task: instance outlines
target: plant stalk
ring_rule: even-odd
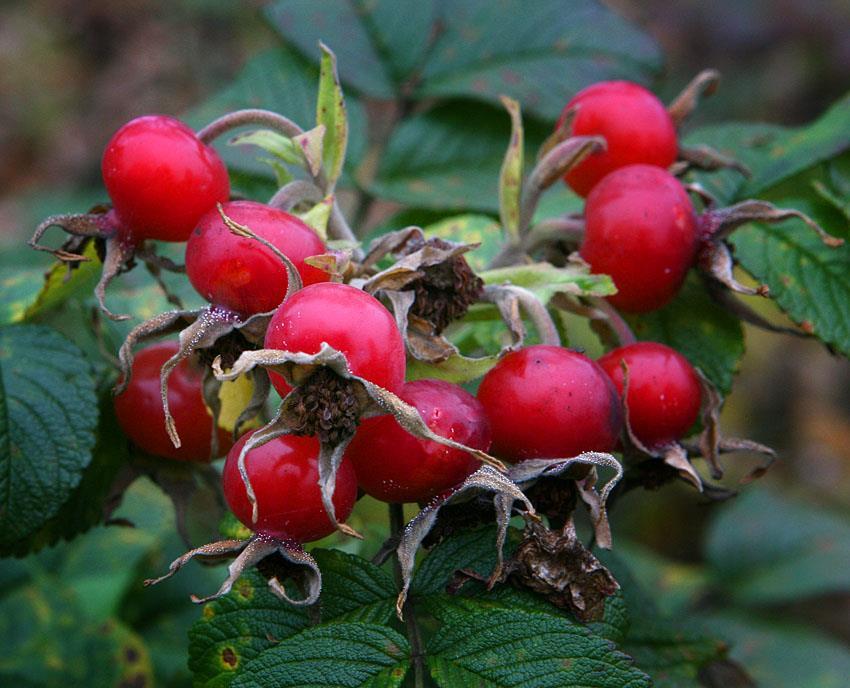
[[[417,623],[415,613],[411,599],[409,597],[405,602],[405,610],[404,617],[408,638],[411,648],[411,655],[415,688],[425,688],[425,671],[421,632]],[[403,505],[394,503],[388,504],[391,537],[400,539],[404,526]],[[400,563],[397,556],[393,559],[394,569],[394,577],[399,590],[403,584],[403,577]]]

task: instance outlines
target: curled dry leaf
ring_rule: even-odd
[[[144,581],[146,586],[157,584],[171,577],[190,561],[195,558],[214,561],[226,558],[236,557],[228,568],[228,574],[218,591],[206,597],[191,596],[193,603],[202,604],[226,595],[241,575],[252,566],[256,566],[265,575],[270,589],[277,597],[294,605],[305,606],[314,604],[319,598],[321,591],[321,573],[315,560],[297,544],[276,539],[266,535],[256,534],[246,540],[225,540],[207,544],[189,551],[172,562],[167,573],[161,577]],[[280,559],[303,570],[306,578],[305,595],[300,598],[290,597],[286,592],[282,578],[291,573],[286,566],[280,566]]]
[[[351,528],[337,522],[332,501],[337,472],[347,446],[360,419],[383,414],[392,414],[402,427],[415,436],[467,452],[484,463],[504,471],[503,463],[485,453],[437,435],[428,427],[414,407],[405,403],[394,394],[351,372],[344,354],[324,343],[316,354],[265,349],[244,352],[228,371],[223,370],[219,361],[213,362],[213,369],[217,378],[222,381],[231,380],[258,367],[281,374],[293,389],[283,400],[277,412],[270,422],[252,435],[243,447],[238,460],[240,474],[245,484],[248,497],[253,506],[253,519],[257,518],[256,498],[245,468],[246,456],[251,449],[286,434],[317,434],[320,440],[319,471],[319,483],[328,516],[339,529],[350,535],[358,535]],[[306,399],[303,388],[309,386],[317,374],[323,376],[332,375],[344,382],[348,390],[343,409],[344,415],[350,418],[349,432],[341,434],[334,432],[340,425],[339,408],[329,406],[320,408],[320,400]],[[325,433],[322,427],[305,427],[305,409],[323,418],[326,410],[331,414],[326,420],[334,431]],[[323,378],[320,386],[322,390],[328,389],[329,383]],[[333,403],[338,405],[339,396],[333,395]]]

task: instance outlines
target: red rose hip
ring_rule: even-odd
[[[642,163],[667,168],[675,161],[678,148],[675,126],[664,105],[654,94],[637,84],[625,81],[608,81],[592,85],[579,92],[565,107],[559,122],[563,120],[570,109],[577,108],[570,132],[574,136],[589,136],[600,135],[606,138],[607,150],[589,156],[565,175],[565,181],[578,195],[586,196],[601,179],[614,170],[630,164]]]
[[[507,354],[483,379],[477,395],[484,407],[493,433],[493,454],[510,461],[519,461],[532,458],[568,458],[585,451],[610,451],[615,447],[622,427],[622,416],[615,388],[599,365],[582,354],[557,346],[535,345]]]
[[[116,415],[123,430],[138,447],[151,454],[178,460],[203,462],[211,459],[212,416],[204,402],[202,391],[203,370],[190,359],[183,359],[174,370],[169,379],[168,396],[169,406],[182,442],[180,448],[175,448],[165,429],[165,420],[160,391],[160,370],[163,364],[178,351],[178,342],[163,342],[148,346],[137,353],[133,362],[130,381],[126,389],[114,399]],[[232,442],[230,433],[218,428],[218,447],[220,455],[226,453]]]
[[[608,300],[616,307],[626,312],[646,312],[658,309],[673,299],[678,292],[695,257],[698,240],[697,223],[692,204],[685,190],[677,179],[661,168],[647,165],[631,165],[614,171],[597,184],[587,199],[585,210],[586,230],[579,254],[590,264],[593,273],[610,275],[619,291]]]
[[[413,436],[400,426],[391,415],[363,420],[347,452],[354,465],[359,484],[370,495],[385,502],[425,502],[435,495],[458,484],[479,467],[480,462],[466,452]],[[482,405],[476,398],[457,385],[437,380],[418,380],[404,384],[398,393],[401,399],[415,407],[429,428],[436,434],[482,451],[488,451],[491,441],[490,428]]]
[[[228,453],[222,476],[225,498],[234,515],[247,527],[255,532],[298,543],[310,542],[334,533],[335,527],[325,512],[318,480],[319,441],[316,437],[287,435],[279,437],[249,451],[245,458],[245,467],[257,500],[258,518],[257,523],[252,523],[252,507],[238,468],[238,456],[253,431],[242,436]],[[342,523],[350,515],[357,497],[357,484],[354,469],[347,456],[342,462],[336,476],[336,486],[332,500],[337,519]]]
[[[392,315],[377,299],[364,291],[345,284],[327,282],[311,285],[297,292],[279,307],[270,321],[265,340],[265,348],[316,354],[324,342],[345,355],[352,373],[391,391],[396,391],[403,382],[406,368],[405,347],[401,334]],[[271,373],[272,383],[282,397],[292,390],[280,375]]]
[[[220,202],[229,200],[230,186],[226,168],[214,149],[200,141],[193,130],[177,119],[162,115],[149,115],[133,119],[118,130],[109,141],[102,158],[102,176],[115,211],[130,239],[134,241],[153,239],[168,241],[185,241],[201,216]]]
[[[638,440],[650,449],[669,444],[683,437],[697,419],[701,405],[701,388],[699,379],[694,369],[685,357],[673,349],[662,344],[653,342],[638,342],[612,350],[597,361],[615,384],[621,399],[624,392],[625,382],[624,361],[628,369],[628,394],[625,401],[628,411],[629,424],[633,433]]]
[[[216,207],[203,215],[189,238],[186,249],[186,270],[193,287],[209,302],[245,316],[274,310],[285,296],[288,284],[287,268],[272,250],[253,239],[235,235],[227,227]],[[234,221],[245,226],[277,248],[292,261],[305,285],[328,281],[327,273],[304,262],[307,257],[325,253],[325,246],[313,230],[295,216],[263,204],[251,201],[235,201],[223,204],[224,213]]]

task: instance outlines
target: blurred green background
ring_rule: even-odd
[[[251,56],[281,40],[260,17],[261,2],[209,3],[200,0],[35,1],[0,3],[0,263],[48,267],[48,256],[20,249],[39,220],[52,212],[80,210],[104,198],[99,175],[99,158],[106,141],[121,124],[140,113],[184,113],[231,81]],[[719,92],[703,104],[690,126],[737,119],[799,125],[816,117],[850,88],[850,4],[845,0],[676,2],[613,0],[607,4],[652,34],[666,55],[666,68],[655,88],[668,101],[700,68],[716,67],[725,75]],[[47,575],[69,584],[43,603],[54,610],[67,603],[69,619],[86,619],[93,637],[111,637],[105,653],[128,647],[120,630],[99,627],[103,617],[114,616],[146,641],[160,684],[187,684],[185,631],[199,612],[185,597],[215,587],[218,574],[199,567],[155,591],[144,591],[135,583],[163,567],[181,547],[173,533],[172,506],[148,481],[133,486],[118,514],[135,522],[138,528],[99,528],[75,541],[24,560],[0,563],[0,580],[32,595],[46,593],[32,583]],[[850,363],[815,343],[747,329],[747,352],[723,415],[725,431],[774,446],[782,459],[764,481],[847,513],[850,508]],[[673,587],[689,578],[687,565],[701,561],[705,532],[716,510],[677,482],[656,494],[632,493],[620,503],[613,517],[613,533],[686,565],[680,569],[663,568]],[[835,640],[850,644],[850,595],[830,593],[778,610],[786,618],[813,621]],[[19,657],[46,658],[69,651],[59,641],[78,621],[46,629],[42,642],[17,648]],[[45,622],[5,599],[0,630]],[[119,664],[128,676],[146,674],[144,651],[138,656],[125,655]],[[377,205],[358,229],[364,234],[399,207]],[[729,460],[731,479],[747,473],[749,457]],[[382,510],[358,508],[361,530]],[[374,525],[373,541],[381,539],[383,523]],[[767,304],[752,304],[776,317]],[[658,572],[648,565],[648,581]],[[1,673],[10,660],[0,660]]]

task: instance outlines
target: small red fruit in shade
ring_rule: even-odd
[[[654,342],[638,342],[615,349],[597,360],[615,385],[621,398],[624,392],[625,374],[621,362],[625,362],[628,368],[628,393],[626,403],[631,430],[640,442],[650,448],[661,446],[680,439],[692,427],[698,416],[701,405],[701,389],[699,379],[694,369],[684,356],[670,347]]]
[[[162,115],[147,115],[131,120],[116,132],[107,145],[102,158],[102,176],[115,211],[132,240],[154,239],[179,242],[187,239],[201,216],[218,203],[229,199],[230,187],[226,168],[214,149],[200,141],[193,130],[177,119]]]
[[[202,387],[203,371],[189,359],[183,359],[174,370],[169,379],[168,394],[169,406],[182,442],[180,448],[175,448],[166,431],[164,413],[160,392],[160,369],[165,362],[178,351],[178,342],[163,342],[148,346],[137,353],[133,362],[130,382],[125,391],[114,398],[114,406],[119,423],[126,434],[139,448],[151,454],[178,460],[203,462],[211,460],[212,415],[203,401]],[[218,428],[218,445],[219,455],[225,454],[232,443],[231,434]]]
[[[241,436],[229,452],[223,470],[223,487],[225,498],[234,515],[247,527],[255,532],[298,543],[310,542],[332,534],[336,530],[325,511],[318,482],[318,466],[319,442],[316,437],[287,435],[279,437],[249,451],[245,460],[245,467],[257,500],[258,520],[252,524],[252,506],[238,468],[238,458],[242,448],[253,432]],[[336,476],[336,486],[332,500],[337,518],[342,523],[350,514],[357,498],[357,482],[352,462],[346,457],[342,461]]]
[[[186,249],[186,270],[193,287],[209,302],[245,316],[275,310],[285,295],[288,284],[287,270],[280,259],[267,247],[253,239],[235,235],[227,228],[217,208],[212,208],[203,216],[189,238]],[[304,285],[328,281],[327,273],[304,262],[305,258],[324,253],[325,246],[313,230],[298,218],[286,212],[252,201],[235,201],[223,204],[224,213],[234,221],[245,226],[280,250],[296,266]]]
[[[397,391],[403,382],[406,368],[405,347],[401,334],[392,315],[376,298],[361,290],[345,284],[325,282],[302,288],[279,306],[271,320],[265,338],[265,348],[316,354],[324,342],[345,355],[352,373],[390,391]],[[280,375],[271,373],[272,382],[279,394],[284,396],[292,390]]]
[[[353,462],[360,486],[371,496],[386,502],[423,502],[461,482],[479,467],[480,462],[466,452],[413,436],[401,427],[391,415],[363,420],[346,453]],[[404,384],[398,394],[401,399],[415,407],[433,433],[486,452],[491,442],[490,428],[482,405],[476,398],[457,385],[439,380],[418,380]]]
[[[493,436],[492,453],[508,461],[519,461],[532,458],[568,458],[585,451],[610,451],[615,447],[622,427],[622,416],[615,388],[605,373],[596,362],[581,354],[558,346],[535,345],[507,354],[483,378],[477,394],[487,414]]]
[[[585,236],[579,252],[596,274],[610,274],[619,292],[607,299],[620,310],[631,312],[648,312],[659,308],[675,298],[694,259],[698,244],[697,223],[692,204],[682,184],[666,171],[649,165],[631,165],[612,172],[595,187],[587,199],[585,210]]]
[[[562,122],[570,109],[577,108],[570,132],[573,136],[587,136],[600,135],[606,138],[607,150],[589,156],[565,175],[565,181],[578,195],[586,196],[598,181],[614,170],[630,164],[642,163],[667,168],[676,160],[678,148],[675,126],[664,105],[654,94],[637,84],[625,81],[610,81],[593,84],[579,92],[565,107],[558,124]]]

